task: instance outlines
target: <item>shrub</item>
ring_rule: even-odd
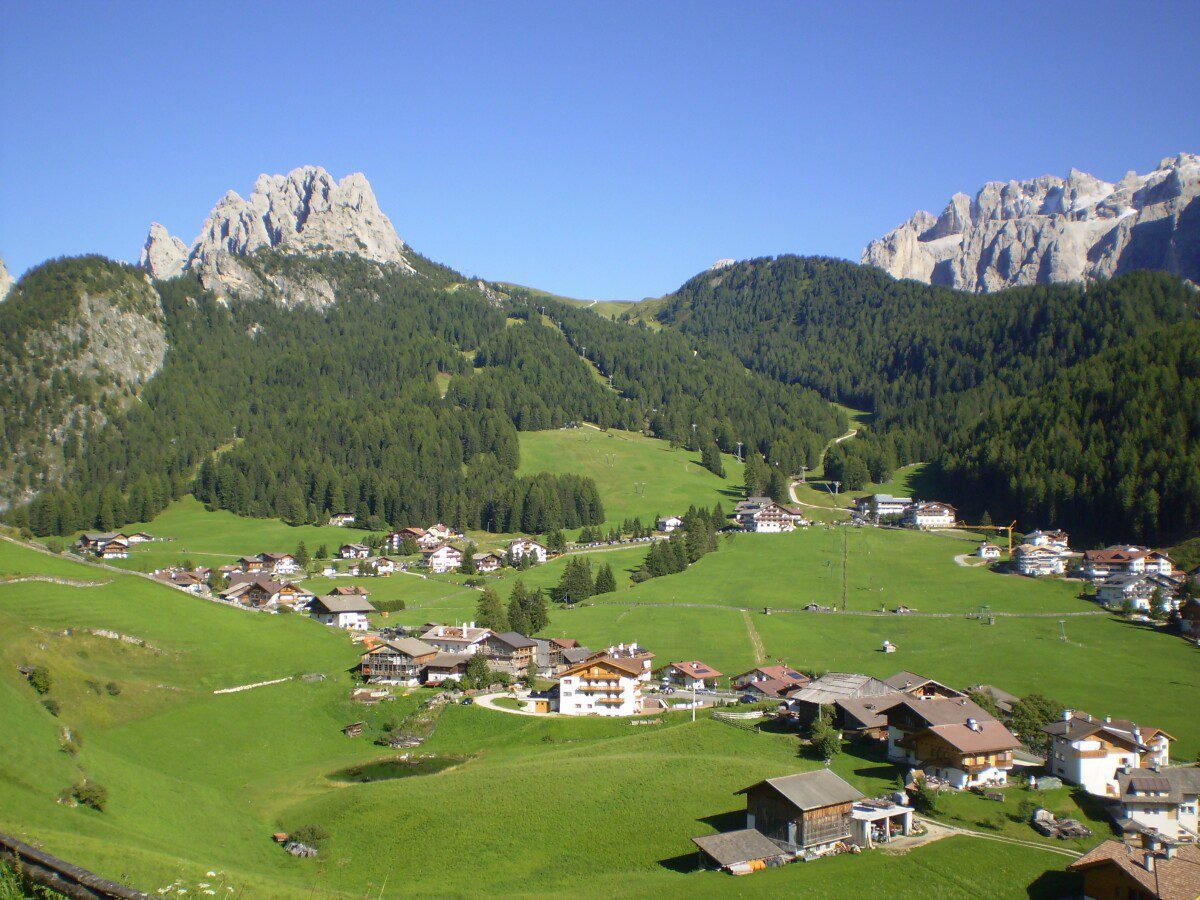
[[[919,812],[934,814],[938,811],[939,796],[937,792],[929,786],[925,778],[921,776],[916,783],[916,793],[913,803],[914,808]]]
[[[1028,824],[1032,821],[1033,815],[1038,808],[1038,804],[1033,800],[1029,798],[1024,798],[1019,802],[1015,817],[1016,821]]]
[[[319,848],[330,836],[328,831],[323,825],[304,825],[293,830],[290,834],[290,839]]]
[[[47,699],[42,701],[43,705],[48,712],[55,717],[59,716],[61,709],[60,704],[55,699]]]
[[[46,546],[49,551],[55,554],[60,554],[64,552],[65,548],[65,544],[61,539],[55,538],[51,538],[46,542]]]
[[[103,786],[89,780],[85,780],[76,785],[72,790],[71,795],[80,805],[89,807],[99,812],[103,812],[107,802],[108,796],[107,789]]]
[[[109,695],[115,697],[121,694],[122,690],[120,685],[114,681],[110,681],[105,685],[105,689]]]
[[[97,680],[88,679],[84,681],[88,688],[97,694],[101,694],[101,685]]]
[[[51,688],[51,679],[48,669],[44,666],[35,666],[26,674],[29,682],[36,692],[43,695],[48,694]]]

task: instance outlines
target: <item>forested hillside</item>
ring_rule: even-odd
[[[841,427],[841,416],[813,393],[730,367],[729,360],[693,355],[680,335],[642,333],[580,312],[587,322],[605,325],[605,352],[623,361],[613,388],[525,298],[503,299],[444,268],[419,260],[417,276],[343,255],[301,259],[263,251],[242,262],[272,272],[276,285],[322,278],[336,286],[338,302],[325,310],[306,305],[288,308],[270,290],[259,300],[222,304],[188,277],[157,283],[169,351],[160,373],[144,387],[141,399],[88,438],[65,449],[65,476],[43,473],[36,500],[9,513],[9,520],[45,535],[146,520],[189,489],[207,503],[244,514],[310,522],[337,511],[355,512],[370,528],[439,519],[462,527],[539,532],[602,522],[605,515],[592,480],[569,474],[516,476],[519,457],[517,430],[549,428],[581,420],[700,442],[725,434],[747,435],[785,465],[797,454],[810,454]],[[438,374],[451,376],[444,398],[438,390]]]
[[[45,482],[61,478],[66,460],[74,458],[87,436],[134,403],[146,381],[161,367],[167,344],[158,296],[143,272],[98,256],[52,261],[30,271],[0,307],[0,508],[28,497]]]
[[[1026,397],[991,410],[977,423],[953,433],[942,462],[949,477],[960,480],[977,508],[1004,509],[1028,522],[1121,523],[1136,540],[1175,537],[1200,531],[1200,324],[1190,323],[1151,331],[1061,373],[1054,381]]]
[[[893,278],[875,269],[823,258],[784,257],[753,260],[696,276],[667,300],[657,317],[663,324],[709,344],[730,349],[749,367],[779,381],[802,384],[832,399],[876,413],[872,429],[856,440],[838,446],[829,462],[853,489],[869,478],[882,483],[898,464],[923,460],[951,461],[946,447],[952,443],[958,463],[945,474],[975,473],[970,480],[946,483],[947,498],[978,510],[985,479],[1003,473],[1005,484],[990,484],[990,512],[1026,516],[1112,535],[1126,533],[1126,524],[1148,539],[1172,536],[1183,523],[1179,516],[1149,513],[1151,492],[1177,480],[1160,478],[1154,465],[1139,465],[1117,475],[1121,496],[1138,496],[1143,507],[1136,513],[1125,503],[1102,501],[1100,492],[1117,492],[1116,484],[1095,485],[1113,472],[1099,467],[1073,506],[1030,499],[1063,495],[1058,463],[1025,449],[1039,426],[1036,416],[1026,417],[1022,452],[1002,466],[987,469],[962,454],[973,441],[987,446],[1004,423],[999,414],[1019,398],[1059,396],[1071,367],[1151,334],[1167,345],[1178,339],[1170,326],[1196,320],[1197,294],[1178,280],[1158,273],[1136,272],[1085,289],[1070,285],[1019,288],[989,295],[967,294]],[[1091,423],[1089,406],[1060,409],[1055,428],[1077,444],[1096,439],[1095,426],[1107,433],[1098,453],[1136,453],[1134,432]],[[1183,397],[1176,393],[1151,406],[1149,430],[1174,422],[1180,440],[1186,435]],[[1158,389],[1149,372],[1134,364],[1125,374],[1132,397]],[[1057,489],[1007,486],[1018,468],[1029,485],[1060,484]],[[1190,440],[1198,438],[1193,420]]]

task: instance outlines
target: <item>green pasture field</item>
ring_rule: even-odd
[[[644,524],[652,527],[655,515],[681,514],[691,505],[711,507],[719,501],[728,513],[740,498],[742,479],[741,466],[734,457],[726,455],[723,459],[726,478],[718,478],[699,464],[699,454],[684,450],[671,450],[665,442],[630,432],[612,430],[605,432],[589,426],[575,428],[520,433],[521,475],[539,472],[576,473],[593,477],[604,502],[607,526],[617,525],[627,518],[639,517]]]

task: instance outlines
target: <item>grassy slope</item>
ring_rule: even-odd
[[[332,554],[341,544],[356,541],[367,532],[352,528],[320,526],[290,526],[277,519],[260,519],[244,518],[225,510],[210,511],[189,495],[173,503],[151,522],[124,526],[123,532],[143,530],[158,538],[170,539],[133,546],[129,560],[116,560],[115,565],[140,571],[148,571],[189,558],[196,564],[214,567],[231,561],[240,555],[262,552],[294,552],[300,540],[305,542],[311,555],[324,543]]]
[[[365,741],[347,741],[337,729],[354,716],[375,720],[401,712],[411,700],[365,713],[346,704],[344,667],[354,659],[346,637],[294,617],[267,617],[219,607],[147,582],[0,544],[0,572],[52,570],[84,581],[113,577],[107,586],[69,588],[35,583],[0,585],[0,619],[5,659],[0,674],[0,711],[9,727],[0,732],[0,826],[93,869],[154,891],[178,878],[191,887],[207,877],[255,896],[541,892],[545,893],[710,895],[729,891],[729,879],[713,874],[683,874],[693,859],[687,837],[736,824],[737,788],[758,778],[814,765],[794,759],[795,740],[783,735],[751,735],[707,720],[692,726],[678,715],[660,727],[632,729],[625,722],[532,720],[452,707],[428,750],[476,755],[471,762],[434,776],[367,785],[338,785],[325,776],[350,763],[382,755]],[[1047,853],[955,840],[894,860],[877,855],[769,873],[744,886],[751,894],[800,889],[849,897],[867,883],[890,886],[893,896],[918,896],[932,880],[946,896],[972,896],[1001,879],[1014,897],[1060,861]],[[327,825],[334,836],[319,862],[293,861],[269,842],[270,831],[313,821]],[[59,806],[52,798],[84,773],[110,789],[105,813]],[[17,662],[49,663],[63,716],[52,718],[14,669]],[[299,669],[324,671],[330,679],[314,684],[292,683],[214,697],[210,687],[271,677]],[[117,628],[147,639],[159,652],[95,638],[50,635],[67,624]],[[891,778],[869,759],[847,756],[837,762],[841,772],[873,793]],[[579,822],[605,821],[587,843],[565,834],[566,809]],[[58,751],[58,728],[66,723],[78,733],[84,749],[74,758]],[[94,695],[83,681],[88,675],[122,682],[118,697]],[[514,813],[514,797],[537,796],[538,802]]]
[[[724,457],[725,479],[719,478],[700,466],[698,454],[682,450],[671,451],[664,442],[633,433],[614,430],[605,433],[590,427],[521,433],[521,474],[547,471],[558,473],[574,472],[590,475],[596,482],[604,502],[607,520],[611,525],[636,516],[649,525],[656,515],[682,514],[691,503],[709,507],[720,501],[729,512],[738,498],[734,494],[742,482],[741,465],[732,457]]]

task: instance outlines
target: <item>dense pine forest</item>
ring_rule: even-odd
[[[939,462],[945,498],[972,510],[1023,518],[1027,524],[1056,524],[1096,536],[1171,540],[1197,527],[1194,472],[1185,471],[1200,438],[1193,378],[1185,372],[1197,307],[1196,291],[1162,273],[1135,272],[1086,288],[1063,285],[1020,288],[989,295],[971,295],[891,277],[878,270],[831,259],[786,256],[754,260],[695,276],[665,302],[656,315],[661,323],[709,345],[731,349],[746,366],[782,382],[805,385],[828,398],[875,413],[872,429],[830,453],[829,471],[853,489],[869,480],[885,482],[897,465],[923,460]],[[1119,379],[1124,391],[1108,399],[1085,391],[1098,378]]]
[[[46,535],[146,520],[188,490],[210,505],[253,516],[277,516],[294,523],[321,521],[332,512],[349,511],[372,528],[438,519],[465,528],[537,533],[601,523],[605,514],[593,481],[582,476],[541,474],[518,478],[518,430],[544,429],[585,420],[609,427],[643,430],[706,450],[717,441],[730,448],[735,434],[785,466],[810,457],[843,426],[842,416],[812,392],[749,373],[730,358],[696,357],[681,335],[642,333],[583,314],[575,332],[542,316],[526,298],[501,298],[441,267],[424,264],[416,277],[345,256],[300,259],[268,253],[255,255],[248,263],[295,275],[316,272],[338,285],[338,302],[325,309],[281,305],[269,291],[261,300],[221,303],[188,277],[155,284],[169,348],[162,368],[129,407],[114,412],[107,424],[75,437],[64,446],[64,473],[30,469],[22,486],[39,492],[32,502],[9,510],[8,521]],[[610,385],[575,343],[594,321],[602,326],[587,357],[600,352],[618,372]],[[82,290],[80,261],[48,263],[70,304],[71,289]]]

